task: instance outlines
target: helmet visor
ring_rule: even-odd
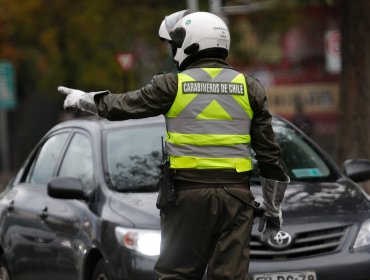
[[[193,12],[189,10],[182,10],[165,17],[165,18],[162,22],[159,31],[159,37],[162,39],[168,40],[170,41],[171,39],[170,32],[174,30],[175,25],[185,16]]]

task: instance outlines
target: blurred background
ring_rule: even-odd
[[[266,89],[271,111],[292,121],[310,136],[340,165],[348,158],[370,158],[370,89],[370,18],[370,1],[322,0],[182,0],[175,1],[169,0],[113,0],[109,1],[91,0],[0,0],[0,186],[11,178],[35,145],[49,128],[61,121],[75,117],[63,111],[63,96],[57,92],[57,86],[62,85],[87,91],[108,90],[115,93],[136,89],[146,84],[157,73],[175,71],[169,50],[158,38],[158,28],[165,15],[187,8],[213,12],[221,16],[228,24],[231,34],[231,49],[228,61],[240,71],[253,75],[261,81]]]

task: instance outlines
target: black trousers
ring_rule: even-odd
[[[159,279],[201,279],[207,270],[207,280],[244,280],[248,279],[247,273],[249,264],[251,230],[253,223],[253,208],[249,205],[255,200],[247,185],[225,184],[206,188],[201,183],[198,188],[194,188],[193,182],[192,189],[177,190],[177,205],[161,211],[162,234],[161,253],[155,267]]]

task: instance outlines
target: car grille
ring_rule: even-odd
[[[251,239],[251,259],[290,259],[311,256],[317,255],[334,251],[339,248],[348,231],[348,227],[337,227],[328,229],[297,233],[293,239],[292,243],[287,249],[281,250],[273,250],[266,244],[260,241],[258,236],[253,235]]]

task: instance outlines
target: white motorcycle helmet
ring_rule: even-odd
[[[230,36],[228,28],[223,20],[219,17],[211,13],[205,12],[194,12],[190,10],[183,10],[165,17],[159,29],[159,36],[161,39],[169,42],[171,46],[174,60],[178,69],[182,70],[192,62],[206,54],[213,54],[214,57],[226,58],[228,54],[230,43]]]

